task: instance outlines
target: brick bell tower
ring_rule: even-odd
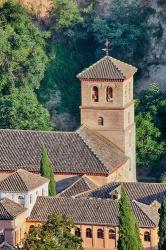
[[[134,111],[133,88],[133,77],[137,70],[136,68],[107,55],[76,76],[81,80],[81,91],[82,103],[80,108],[81,110],[81,124],[86,126],[90,129],[96,131],[109,140],[122,150],[130,159],[129,164],[130,164],[128,174],[127,172],[128,181],[136,181],[136,167],[135,132]],[[108,49],[106,49],[107,54],[108,54]]]

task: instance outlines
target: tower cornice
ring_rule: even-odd
[[[106,107],[102,106],[82,106],[78,107],[81,109],[85,109],[98,110],[124,110],[130,106],[134,104],[134,100],[132,100],[132,101],[127,104],[128,105],[122,106],[110,107],[106,106],[108,107],[104,106]]]

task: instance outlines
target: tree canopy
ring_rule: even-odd
[[[49,216],[48,221],[44,224],[37,227],[31,227],[29,231],[29,233],[26,240],[25,240],[23,249],[26,250],[53,250],[51,249],[58,250],[83,250],[82,244],[82,240],[71,233],[71,229],[75,227],[71,218],[59,215],[51,215],[53,216]]]
[[[44,73],[48,60],[45,50],[45,40],[48,36],[48,34],[40,31],[38,27],[32,23],[30,17],[26,11],[21,5],[17,4],[12,1],[6,1],[0,8],[0,35],[1,39],[0,50],[0,91],[6,94],[10,93],[11,88],[15,87],[28,86],[33,89],[35,88],[39,88],[40,82],[44,76]]]
[[[0,128],[21,129],[43,130],[51,130],[52,128],[50,121],[50,117],[48,111],[39,103],[36,95],[33,91],[33,90],[28,87],[25,87],[21,88],[14,88],[12,89],[10,94],[0,97]]]
[[[158,234],[159,238],[158,250],[165,250],[166,244],[166,191],[165,193],[161,204],[160,213],[159,228]]]
[[[76,0],[54,0],[54,8],[52,12],[52,18],[54,19],[55,23],[54,27],[56,31],[64,29],[70,28],[73,26],[78,23],[82,23],[83,22],[83,18],[81,15],[80,10],[78,6],[78,4]]]
[[[137,151],[137,163],[138,167],[149,167],[153,170],[151,172],[153,176],[160,178],[160,176],[165,170],[165,162],[166,142],[165,144],[166,136],[165,122],[166,112],[166,92],[162,92],[159,88],[159,86],[155,84],[151,84],[148,89],[141,92],[138,97],[136,104],[136,125],[137,131],[136,129]]]
[[[138,167],[141,166],[151,167],[152,166],[157,162],[165,152],[165,144],[161,137],[161,133],[159,129],[155,127],[155,126],[152,120],[150,113],[139,113],[136,117],[136,125],[137,123],[136,131],[137,149],[136,147],[137,157],[137,163]]]
[[[49,113],[38,101],[38,99],[34,90],[40,87],[40,82],[44,76],[45,69],[48,62],[48,58],[46,54],[45,42],[48,35],[46,32],[40,31],[38,27],[34,25],[26,10],[20,5],[9,0],[0,5],[0,35],[1,39],[0,48],[0,128],[32,129],[39,130],[48,130],[52,129]]]

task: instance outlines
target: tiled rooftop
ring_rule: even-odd
[[[39,171],[40,167],[41,151],[42,144],[45,144],[48,152],[48,155],[53,165],[55,173],[62,173],[85,174],[91,173],[107,175],[110,172],[116,167],[123,164],[127,159],[121,151],[115,146],[93,132],[86,128],[81,128],[81,130],[76,132],[45,132],[33,131],[11,130],[0,130],[0,170],[10,170],[14,171],[19,168],[25,169],[29,171]]]
[[[83,71],[76,76],[80,79],[86,79],[90,80],[99,79],[107,80],[122,81],[131,77],[136,73],[137,69],[134,67],[121,61],[109,56],[105,56],[100,60],[95,63],[88,68]]]
[[[89,130],[87,127],[81,127],[79,130],[79,135],[90,148],[94,153],[106,167],[109,171],[110,172],[115,168],[121,165],[127,161],[129,159],[125,155],[119,148],[104,137],[98,134],[97,132]]]
[[[44,184],[49,182],[47,178],[42,177],[39,175],[31,173],[22,169],[20,169],[15,172],[9,175],[0,182],[0,192],[18,192],[22,193],[23,192],[27,192],[36,188]]]
[[[60,197],[70,197],[83,192],[97,188],[97,185],[90,180],[87,176],[82,176],[71,185],[63,191],[57,195]]]
[[[17,216],[27,210],[25,209],[27,208],[24,208],[19,204],[9,199],[5,198],[0,200],[0,220],[12,220]]]
[[[0,249],[3,250],[18,250],[18,249],[11,245],[7,242],[6,241],[1,244],[0,245]]]
[[[142,203],[149,204],[153,203],[155,200],[161,203],[162,198],[164,193],[166,190],[166,184],[160,183],[144,183],[138,182],[134,183],[130,182],[132,183],[110,183],[91,191],[85,193],[80,195],[77,195],[77,197],[82,197],[91,198],[91,197],[95,198],[99,198],[106,199],[110,198],[110,193],[118,187],[118,186],[123,185],[123,187],[131,200],[135,200]]]
[[[38,197],[38,198],[29,218],[27,219],[30,221],[46,221],[49,215],[58,214],[69,216],[73,218],[75,224],[86,224],[105,225],[114,226],[118,225],[118,202],[114,200],[104,199],[83,199],[85,198],[80,199],[61,197]],[[132,209],[138,221],[140,227],[157,227],[159,217],[156,209],[140,203],[133,201],[132,204]],[[153,217],[151,218],[152,213]]]

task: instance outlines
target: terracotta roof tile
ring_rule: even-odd
[[[14,171],[20,168],[30,171],[39,171],[40,167],[41,149],[42,144],[45,144],[49,157],[53,164],[55,173],[74,173],[85,174],[89,173],[102,174],[106,175],[114,169],[118,164],[122,164],[126,158],[119,151],[113,144],[106,143],[106,141],[93,134],[93,132],[85,128],[85,132],[82,127],[80,132],[45,132],[33,131],[11,130],[0,130],[0,170],[10,170]],[[109,153],[103,157],[102,157],[104,151]]]
[[[122,165],[123,164],[128,160],[128,157],[125,156],[124,152],[115,145],[108,140],[104,137],[100,135],[95,131],[90,130],[86,127],[81,127],[79,130],[79,134],[81,137],[85,142],[91,149],[94,153],[107,168],[108,170],[108,172],[110,172],[115,168]]]
[[[160,183],[152,183],[130,182],[132,183],[125,182],[127,183],[123,183],[123,187],[126,191],[128,195],[131,200],[135,200],[142,203],[147,204],[152,204],[155,200],[161,203],[163,195],[166,190],[166,184]],[[84,194],[78,195],[77,194],[78,199],[80,197],[89,197],[107,199],[110,197],[110,193],[114,190],[120,185],[122,184],[122,183],[118,183],[114,182],[116,183],[110,183],[98,188],[95,190],[90,191]]]
[[[100,199],[78,199],[62,197],[38,197],[38,198],[29,218],[27,219],[30,221],[46,221],[49,215],[58,214],[69,216],[73,218],[75,224],[87,224],[104,225],[115,226],[119,224],[118,219],[118,202],[114,200]],[[149,205],[146,213],[143,212],[139,203],[138,207],[137,202],[133,201],[132,204],[132,208],[140,226],[141,227],[156,227],[157,225],[149,217],[151,214],[148,217],[149,209]],[[159,215],[156,211],[156,217]],[[145,206],[144,209],[145,211]]]
[[[93,182],[86,176],[83,176],[81,177],[75,182],[70,186],[60,193],[57,195],[60,197],[70,197],[83,192],[97,188],[97,185]]]
[[[136,68],[132,66],[114,58],[109,56],[105,56],[94,64],[77,75],[78,78],[81,79],[95,79],[114,80],[116,81],[120,80],[122,81],[128,78],[132,77],[137,70]]]
[[[10,173],[5,173],[1,172],[0,175],[0,182],[4,179],[10,175]]]
[[[27,210],[28,209],[24,208],[19,204],[9,199],[5,198],[1,200],[0,201],[0,220],[12,220],[17,216]]]
[[[0,182],[0,191],[3,192],[27,192],[36,188],[44,184],[49,182],[48,179],[47,179],[36,174],[31,173],[22,169],[20,169],[15,172],[9,175],[4,179]]]
[[[7,242],[6,241],[0,244],[0,249],[3,250],[18,250],[18,249],[11,245]]]

